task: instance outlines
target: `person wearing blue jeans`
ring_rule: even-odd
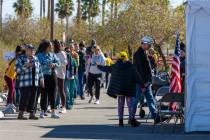
[[[152,118],[156,118],[157,117],[156,110],[157,112],[156,108],[155,101],[153,96],[151,86],[152,86],[151,84],[144,88],[145,91],[143,93],[141,88],[138,84],[136,87],[137,88],[136,93],[136,97],[133,102],[134,113],[135,111],[136,113],[137,107],[139,102],[143,103],[144,101],[144,96],[146,99],[146,101],[150,111],[152,115]]]
[[[159,123],[160,121],[160,117],[157,115],[156,110],[157,110],[156,107],[153,96],[151,87],[152,79],[152,71],[150,62],[146,52],[147,51],[149,50],[154,42],[152,38],[148,36],[146,36],[141,39],[141,45],[137,51],[135,53],[133,59],[133,63],[135,66],[137,71],[142,78],[143,82],[143,85],[137,89],[137,96],[133,104],[135,109],[134,110],[135,112],[133,113],[136,113],[137,103],[138,105],[139,98],[141,98],[141,92],[145,96],[148,106],[153,118],[154,118],[155,123]]]

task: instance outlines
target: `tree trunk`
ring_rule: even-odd
[[[47,17],[50,22],[51,9],[51,0],[48,0],[48,16]]]
[[[68,32],[69,22],[69,18],[70,17],[66,16],[66,38],[68,36]]]
[[[51,17],[50,15],[51,19],[51,31],[50,38],[52,42],[54,39],[54,0],[51,0],[51,11],[50,9],[51,13]]]
[[[0,0],[0,35],[2,32],[2,21],[3,23],[2,18],[3,4],[3,0]]]
[[[46,6],[45,0],[43,0],[43,17],[45,17],[45,11],[46,13],[45,4]]]
[[[43,5],[43,0],[40,0],[40,19],[42,19],[42,10],[43,6],[42,3]]]
[[[77,25],[79,25],[81,20],[81,0],[77,0],[78,5],[77,10],[77,14],[76,19]]]
[[[113,15],[114,7],[114,0],[111,0],[111,15],[110,13],[111,17],[110,16],[111,20],[113,19]]]
[[[105,17],[106,11],[105,13],[106,7],[106,0],[103,0],[102,7],[102,23],[103,27],[105,24]]]
[[[118,14],[118,1],[116,0],[114,0],[114,18],[117,18]]]

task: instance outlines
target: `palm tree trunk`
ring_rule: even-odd
[[[113,15],[114,7],[114,0],[111,0],[111,21],[113,19]]]
[[[42,11],[43,5],[42,7],[43,2],[44,1],[40,0],[40,20],[42,17]]]
[[[45,9],[46,11],[45,6],[46,5],[45,0],[43,0],[43,17],[45,17]]]
[[[48,20],[50,20],[51,10],[51,0],[48,0],[48,15],[47,16]]]
[[[106,0],[103,0],[102,5],[102,24],[104,27],[105,21],[105,16],[106,12],[105,14],[106,4]]]
[[[76,16],[77,21],[77,25],[79,25],[81,20],[81,0],[77,0],[78,5],[77,10],[77,18]]]
[[[3,4],[3,0],[0,0],[0,35],[2,32],[2,18]]]
[[[114,18],[117,18],[118,14],[118,1],[116,0],[114,2]]]
[[[69,22],[69,18],[70,17],[66,16],[66,38],[68,36],[68,32]]]

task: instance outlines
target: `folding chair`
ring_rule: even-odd
[[[155,102],[158,102],[158,99],[165,95],[165,94],[169,93],[169,88],[171,87],[167,86],[164,86],[158,89],[155,97],[154,96]],[[151,114],[151,112],[149,112],[146,119],[146,124],[148,121],[149,117]]]
[[[174,122],[173,132],[174,134],[178,120],[179,119],[180,119],[180,123],[183,124],[184,118],[184,110],[182,105],[184,101],[184,94],[176,93],[168,93],[166,94],[158,101],[157,106],[157,116],[160,117],[161,126],[163,124],[162,119],[162,118],[166,117],[170,117],[169,118],[167,122],[168,123],[170,123],[171,119],[174,118]],[[174,103],[175,101],[177,105],[177,107],[175,111],[171,109],[170,105],[172,104],[170,103]],[[156,124],[154,122],[153,128],[153,132],[154,132]]]

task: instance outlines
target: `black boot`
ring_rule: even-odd
[[[119,121],[119,125],[120,127],[124,127],[123,119],[120,119]]]
[[[130,121],[131,126],[134,127],[138,127],[139,126],[139,122],[135,119],[134,119]]]

